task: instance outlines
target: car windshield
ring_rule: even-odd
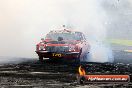
[[[47,34],[46,39],[58,40],[58,37],[62,37],[64,41],[65,40],[82,40],[82,38],[81,33],[49,33],[51,34]]]

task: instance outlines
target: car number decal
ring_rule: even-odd
[[[57,54],[59,53],[55,54],[57,53],[53,53],[52,56],[57,57],[62,57],[62,54]]]

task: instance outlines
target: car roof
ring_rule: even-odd
[[[60,29],[58,30],[52,30],[48,33],[81,33],[83,32],[75,31],[72,29]]]

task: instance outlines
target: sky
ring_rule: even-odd
[[[43,37],[51,30],[55,30],[61,28],[63,24],[64,24],[73,28],[74,29],[84,32],[86,36],[91,37],[92,37],[98,40],[102,40],[106,38],[107,32],[107,30],[111,24],[108,24],[116,21],[112,19],[113,15],[114,14],[111,14],[107,13],[112,11],[108,9],[110,8],[106,8],[104,3],[108,4],[108,7],[112,6],[113,4],[122,3],[122,9],[127,7],[123,7],[124,3],[125,2],[130,4],[131,7],[132,1],[130,0],[125,0],[127,1],[119,0],[69,0],[0,0],[0,42],[1,40],[0,47],[0,56],[17,57],[29,57],[27,58],[38,57],[35,53],[35,46],[40,40]]]

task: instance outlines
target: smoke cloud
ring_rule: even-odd
[[[0,42],[1,40],[0,47],[0,56],[23,57],[37,57],[37,56],[34,51],[35,51],[35,45],[39,42],[41,37],[45,37],[45,34],[52,30],[59,28],[64,24],[76,30],[78,30],[84,32],[87,37],[87,38],[91,43],[93,40],[98,41],[104,41],[107,35],[107,29],[109,25],[108,23],[111,21],[110,15],[108,14],[106,10],[103,6],[103,3],[107,3],[106,2],[106,0],[78,0],[27,0],[1,0],[0,3]],[[115,0],[110,1],[112,2],[107,2],[108,3],[115,3]],[[101,48],[104,53],[106,49]],[[101,57],[106,57],[106,54]],[[96,50],[100,50],[99,48]]]

